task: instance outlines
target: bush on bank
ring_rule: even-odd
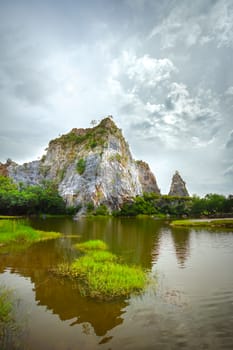
[[[13,183],[12,179],[6,177],[0,176],[0,215],[28,215],[44,213],[49,214],[74,214],[77,210],[77,208],[66,208],[66,204],[63,198],[59,195],[57,185],[50,181],[44,181],[41,185],[27,186],[23,184],[16,185],[18,184]]]

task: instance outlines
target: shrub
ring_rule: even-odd
[[[76,165],[76,169],[79,174],[82,175],[84,173],[86,166],[86,161],[82,158],[80,159],[79,159]]]
[[[98,206],[95,210],[93,214],[97,216],[105,216],[109,215],[109,212],[107,207],[105,206],[107,205],[102,204]]]
[[[96,147],[97,146],[97,142],[95,140],[91,140],[90,142],[90,146],[92,149]]]
[[[89,214],[93,214],[92,213],[94,210],[94,204],[91,202],[90,202],[86,204],[87,213]]]
[[[61,214],[65,213],[65,202],[58,192],[57,186],[54,182],[48,181],[44,181],[41,185],[29,186],[22,184],[17,185],[13,183],[11,179],[5,178],[0,177],[0,214],[11,215],[20,215],[40,213],[55,214]]]

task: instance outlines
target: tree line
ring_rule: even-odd
[[[16,184],[9,177],[0,176],[0,214],[5,215],[29,215],[42,213],[53,214],[62,214],[67,213],[66,203],[63,199],[59,194],[56,184],[50,181],[45,181],[40,185],[26,186],[24,183]],[[68,211],[70,210],[68,207]]]
[[[131,201],[123,204],[122,208],[114,213],[117,216],[125,216],[148,215],[163,216],[167,215],[172,216],[200,217],[204,216],[207,217],[228,216],[233,215],[233,196],[226,197],[218,194],[207,194],[205,197],[201,198],[197,196],[189,197],[180,197],[164,195],[160,196],[153,193],[146,193],[142,196],[138,196]]]
[[[169,216],[198,217],[214,217],[229,216],[233,215],[233,196],[226,197],[218,194],[208,194],[202,198],[197,196],[189,197],[177,197],[165,195],[160,196],[153,193],[145,193],[141,196],[137,196],[133,199],[123,204],[119,210],[111,212],[115,216],[134,216],[141,215]],[[16,184],[9,177],[0,176],[0,215],[28,215],[44,213],[49,214],[75,214],[81,207],[67,207],[65,201],[59,194],[57,184],[51,181],[45,181],[38,185],[28,186],[22,183]],[[103,204],[96,208],[91,203],[84,205],[88,215],[109,215],[108,208]]]

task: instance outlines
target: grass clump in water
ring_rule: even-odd
[[[24,222],[22,222],[19,220],[6,220],[2,219],[4,220],[0,220],[0,245],[3,245],[15,243],[33,243],[39,241],[50,239],[58,238],[60,235],[60,233],[54,232],[48,232],[36,230],[31,227]]]
[[[11,315],[12,309],[13,308],[12,304],[9,300],[9,291],[2,287],[0,287],[0,336],[1,334],[1,330],[4,324],[8,323],[11,319]]]
[[[104,300],[110,300],[116,298],[129,296],[132,293],[137,293],[143,290],[147,281],[146,274],[140,267],[126,265],[118,262],[118,257],[110,252],[106,251],[89,250],[87,254],[77,259],[72,263],[70,265],[65,263],[59,265],[55,271],[56,274],[72,278],[79,278],[81,283],[79,285],[81,293],[87,296]],[[88,246],[88,242],[85,242]]]
[[[211,219],[191,220],[178,220],[172,221],[171,225],[173,226],[182,227],[219,227],[232,228],[233,226],[233,219],[229,218],[230,219]]]
[[[111,298],[115,298],[121,296],[128,296],[132,292],[138,292],[142,290],[145,285],[145,275],[143,271],[138,267],[131,267],[127,265],[111,262],[109,264],[103,263],[96,263],[93,267],[92,273],[88,273],[85,275],[88,287],[88,294],[92,297],[97,297],[105,299]]]
[[[23,344],[22,337],[23,339],[24,330],[21,322],[18,321],[16,316],[17,314],[18,308],[20,301],[16,296],[13,290],[9,289],[2,285],[0,285],[0,349],[24,349]]]
[[[85,242],[76,244],[75,246],[78,250],[86,252],[88,251],[92,251],[94,250],[99,251],[97,250],[103,251],[108,249],[108,247],[106,243],[100,240],[90,240]]]
[[[11,301],[10,300],[10,291],[5,288],[0,286],[0,348],[2,349],[6,349],[5,344],[4,344],[10,329],[14,323],[13,318],[12,312],[13,310],[13,305]]]
[[[16,326],[14,314],[14,304],[12,298],[12,291],[8,289],[3,286],[0,286],[0,348],[3,349],[10,349],[11,342],[13,345],[13,339],[15,334]]]

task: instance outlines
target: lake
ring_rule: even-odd
[[[19,325],[13,332],[16,341],[14,347],[11,339],[5,340],[5,349],[62,350],[90,350],[95,349],[106,350],[147,349],[233,349],[233,231],[218,229],[183,229],[169,227],[169,222],[156,220],[151,218],[105,218],[83,219],[76,221],[66,218],[31,219],[31,225],[37,229],[58,231],[64,234],[60,239],[35,244],[26,250],[4,251],[0,256],[0,284],[13,289],[16,302],[16,318]],[[111,251],[129,264],[140,265],[147,270],[153,282],[148,286],[143,294],[111,302],[100,302],[80,295],[74,282],[56,277],[48,271],[62,261],[71,261],[78,256],[77,250],[73,247],[75,243],[82,242],[91,239],[102,239],[107,243]]]

